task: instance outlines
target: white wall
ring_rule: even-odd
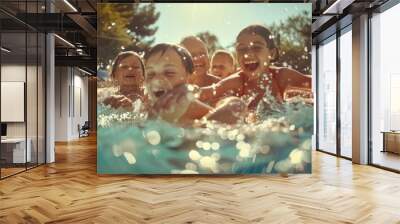
[[[25,67],[25,65],[15,64],[5,64],[1,66],[1,81],[9,81],[26,82],[25,78],[26,74],[26,68],[28,73],[28,83],[29,87],[27,89],[27,108],[27,118],[29,123],[28,126],[28,130],[32,127],[36,131],[36,122],[37,118],[36,109],[37,104],[36,93],[36,82],[38,81],[32,79],[31,74],[35,74],[36,78],[36,66],[29,66]],[[7,133],[9,137],[25,137],[25,122],[8,122],[8,128]],[[2,110],[7,110],[7,108],[2,108]],[[30,132],[28,131],[28,138]],[[33,110],[36,113],[32,113]],[[39,107],[42,105],[38,105]]]
[[[75,95],[71,97],[74,99],[74,107],[72,110],[73,119],[71,120],[72,122],[72,126],[71,135],[75,138],[77,138],[79,134],[77,128],[78,124],[83,125],[85,121],[88,121],[88,78],[86,77],[81,76],[82,72],[79,72],[79,75],[75,75],[77,70],[75,70],[74,81],[73,86],[74,84],[74,90],[73,94],[75,94]]]
[[[1,67],[1,81],[18,82],[22,82],[26,83],[26,106],[22,107],[22,113],[26,113],[26,121],[20,122],[7,122],[7,137],[12,138],[24,138],[26,135],[31,145],[30,146],[32,153],[32,161],[35,162],[37,157],[40,163],[44,163],[44,153],[45,148],[44,135],[45,134],[44,127],[45,123],[44,116],[44,94],[45,90],[43,89],[44,85],[43,80],[44,75],[42,72],[42,67],[30,66],[32,65],[25,66],[25,64],[3,64]],[[13,110],[10,108],[3,108],[0,110]]]
[[[56,88],[55,95],[55,141],[67,141],[79,138],[78,125],[83,125],[88,119],[88,78],[82,75],[85,75],[75,68],[67,67],[56,67],[55,76],[55,84]]]
[[[398,97],[400,94],[400,70],[398,56],[400,49],[399,41],[400,37],[400,33],[393,27],[397,27],[400,20],[400,5],[397,5],[392,8],[380,14],[374,15],[371,20],[372,24],[372,76],[371,80],[372,86],[372,134],[373,150],[377,152],[381,151],[383,147],[383,137],[381,131],[400,130],[400,105]]]
[[[23,65],[13,64],[10,64],[6,65],[2,65],[1,68],[1,81],[14,81],[25,82],[25,76],[26,72],[25,69],[25,64]],[[11,123],[7,123],[7,136],[10,137],[25,137],[25,123],[23,122],[13,122]],[[1,108],[1,110],[5,110],[8,108]]]
[[[69,90],[68,89],[69,84],[68,67],[56,67],[55,70],[55,114],[54,112],[55,120],[55,141],[68,141],[68,127],[69,129],[68,120],[68,106],[69,108],[68,102],[69,98],[68,94]]]

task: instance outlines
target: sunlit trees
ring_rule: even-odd
[[[206,45],[210,56],[217,50],[222,48],[220,44],[217,36],[207,31],[206,32],[202,32],[195,35],[200,38]]]
[[[280,51],[280,58],[278,64],[282,66],[287,66],[306,74],[311,74],[311,67],[310,69],[311,61],[311,18],[305,10],[301,14],[289,17],[286,21],[270,26],[269,27],[275,35],[275,40]]]
[[[98,64],[104,68],[108,65],[118,53],[124,50],[133,50],[137,52],[144,52],[151,46],[154,41],[154,35],[158,29],[155,25],[160,15],[156,10],[154,4],[99,4],[98,11]]]

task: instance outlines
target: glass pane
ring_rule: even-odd
[[[317,65],[316,56],[316,47],[314,44],[312,47],[312,86],[312,90],[314,94],[315,97],[316,95],[316,77],[317,73],[316,69]],[[312,144],[312,149],[315,150],[316,148],[316,134],[317,120],[316,107],[314,107],[314,111],[313,118],[314,122],[313,123],[313,127]]]
[[[395,31],[392,27],[397,27],[400,20],[400,5],[397,5],[392,8],[380,14],[375,15],[372,19],[372,60],[372,78],[371,82],[372,88],[371,112],[372,128],[372,163],[393,169],[400,170],[400,109],[398,96],[400,95],[400,68],[398,65],[398,53],[400,50],[400,45],[397,43],[400,37],[400,33]]]
[[[37,77],[38,85],[38,106],[37,104],[38,110],[38,163],[41,164],[45,163],[45,61],[46,57],[45,50],[45,35],[40,33],[38,36],[39,39],[38,44],[38,79]]]
[[[319,46],[318,51],[318,108],[319,106],[318,129],[319,134],[318,145],[319,149],[325,151],[332,153],[336,153],[336,39],[333,38],[333,40]]]
[[[352,156],[352,34],[351,30],[342,35],[340,38],[340,70],[341,68],[340,77],[340,109],[341,131],[341,144],[340,149],[343,156],[351,158]]]
[[[28,53],[27,57],[28,61],[27,66],[27,93],[26,97],[27,109],[27,141],[29,145],[31,153],[30,154],[31,158],[29,163],[27,164],[29,168],[37,165],[37,134],[38,130],[37,117],[37,89],[37,77],[38,69],[37,65],[38,61],[37,52],[38,39],[36,31],[31,33],[27,33],[28,42]]]
[[[0,12],[0,17],[3,19],[8,18],[7,23],[0,23],[1,41],[1,77],[2,103],[0,109],[2,113],[2,143],[0,149],[0,157],[1,177],[7,176],[22,171],[45,161],[44,132],[45,134],[45,77],[44,73],[45,55],[45,36],[28,27],[22,22],[14,19],[5,14]],[[1,7],[22,20],[28,19],[39,19],[35,14],[45,12],[45,0],[36,1],[6,1],[1,2]],[[2,100],[6,96],[6,100]]]
[[[37,106],[38,102],[37,98],[38,98],[37,90],[38,90],[37,84],[38,69],[38,35],[36,30],[27,30],[27,78],[26,83],[27,89],[26,100],[27,108],[26,106],[27,114],[27,136],[28,150],[30,147],[31,155],[30,162],[27,163],[28,168],[32,167],[37,166],[38,154],[37,131],[38,133],[38,120],[37,118],[38,110]],[[39,10],[39,6],[37,1],[33,1],[31,2],[27,2],[27,6],[26,11],[28,14],[36,14]],[[36,15],[29,19],[33,20],[37,20],[38,18]],[[39,21],[31,21],[35,23]]]
[[[1,50],[2,57],[1,66],[1,121],[3,126],[3,130],[1,144],[2,177],[8,176],[25,170],[26,160],[30,161],[31,150],[26,151],[26,134],[25,111],[26,70],[26,34],[21,32],[19,33],[7,33],[3,32],[1,35],[1,42],[2,48],[8,50]]]

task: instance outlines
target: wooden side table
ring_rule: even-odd
[[[380,133],[383,133],[383,148],[382,152],[389,152],[393,153],[400,154],[400,131],[384,131]]]

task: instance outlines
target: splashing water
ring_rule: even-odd
[[[243,123],[232,125],[221,124],[204,120],[198,122],[202,123],[201,128],[183,128],[158,120],[147,120],[147,115],[137,108],[140,104],[134,104],[133,111],[118,110],[107,107],[100,103],[98,105],[98,173],[131,174],[236,174],[295,173],[311,173],[311,139],[313,123],[313,110],[312,106],[301,101],[289,103],[278,104],[267,88],[264,97],[256,109],[257,122],[249,124]]]

